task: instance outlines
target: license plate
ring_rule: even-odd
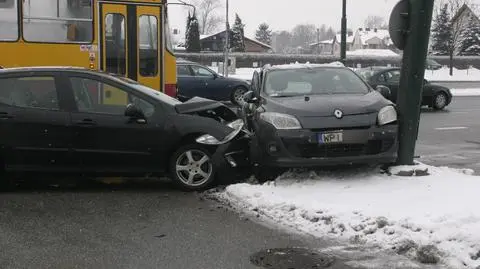
[[[343,142],[343,133],[341,132],[334,132],[330,133],[322,133],[318,134],[318,141],[320,144],[324,144],[335,143]]]

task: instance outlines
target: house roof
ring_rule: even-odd
[[[466,12],[469,12],[474,15],[477,20],[480,21],[480,20],[476,14],[473,11],[467,4],[463,4],[463,5],[458,11],[452,19],[452,21],[454,21],[458,20],[460,16]]]
[[[362,30],[358,29],[360,30],[358,31],[362,45],[364,45],[368,44],[368,40],[372,39],[377,38],[384,41],[387,44],[385,45],[389,45],[393,44],[390,37],[389,31],[384,29],[369,29],[367,32],[366,28],[362,28]]]
[[[272,49],[272,46],[269,45],[259,41],[258,40],[254,38],[250,38],[246,36],[244,36],[244,38],[252,42],[256,43],[261,46],[271,49]],[[223,30],[218,32],[206,35],[200,35],[200,40],[201,40],[217,35],[225,32],[225,30]]]

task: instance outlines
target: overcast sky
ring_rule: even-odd
[[[309,23],[317,25],[325,24],[334,27],[335,30],[340,30],[342,0],[236,0],[230,0],[230,23],[233,24],[235,13],[238,13],[246,25],[245,32],[246,36],[252,36],[260,23],[264,22],[268,23],[273,30],[291,30],[295,25],[303,23]],[[398,0],[347,0],[347,19],[349,28],[359,28],[368,15],[379,15],[388,18],[393,7]],[[177,28],[183,32],[185,25],[185,19],[187,15],[186,9],[182,7],[173,5],[169,7],[169,17],[172,29]],[[225,9],[218,10],[218,14],[225,15]],[[175,0],[171,0],[168,2],[175,2]]]
[[[309,23],[314,24],[319,26],[325,24],[333,27],[336,31],[340,30],[341,24],[341,0],[230,0],[230,22],[233,26],[235,13],[238,13],[246,25],[245,32],[246,36],[254,36],[255,31],[260,23],[265,22],[269,24],[272,30],[291,30],[296,24]],[[355,29],[363,26],[364,19],[371,15],[376,15],[386,17],[387,23],[392,9],[399,0],[347,0],[347,23],[349,28]],[[188,10],[183,7],[173,5],[169,7],[169,17],[172,29],[176,28],[184,32],[186,18]],[[220,15],[225,15],[224,7],[216,12]],[[473,0],[473,2],[480,3],[480,0]],[[168,2],[174,2],[177,0],[171,0]],[[189,0],[183,0],[189,2]]]

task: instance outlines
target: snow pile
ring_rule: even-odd
[[[480,81],[480,70],[475,68],[463,69],[459,69],[453,68],[453,76],[450,76],[449,73],[450,71],[448,67],[444,67],[437,70],[425,70],[425,78],[430,81]]]
[[[286,173],[273,182],[262,185],[242,184],[233,185],[214,195],[243,210],[263,216],[280,224],[320,237],[331,236],[336,239],[347,240],[353,244],[371,244],[394,250],[398,253],[425,262],[435,263],[440,262],[456,268],[460,268],[480,266],[480,199],[480,177],[474,176],[472,170],[458,170],[442,167],[438,168],[420,165],[416,177],[408,176],[397,176],[399,171],[406,169],[400,166],[390,170],[391,175],[381,174],[379,170],[346,171],[334,174],[325,172],[305,172],[298,174]],[[428,169],[428,176],[423,173]]]
[[[360,50],[349,51],[345,52],[347,53],[347,56],[371,56],[388,57],[392,57],[399,56],[399,55],[391,50],[387,49],[358,49]]]

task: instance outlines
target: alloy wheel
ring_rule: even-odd
[[[186,185],[192,187],[197,187],[202,185],[209,181],[212,175],[213,171],[213,166],[210,157],[204,152],[200,150],[190,149],[181,154],[177,159],[175,168],[178,178]]]

